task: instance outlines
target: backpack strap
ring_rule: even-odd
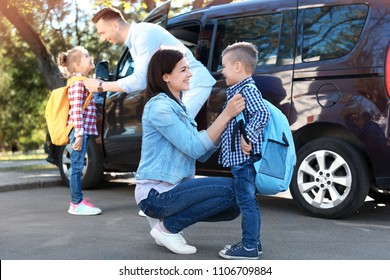
[[[236,151],[235,146],[236,136],[239,129],[241,132],[246,142],[248,143],[249,141],[246,134],[245,127],[245,119],[242,111],[234,118],[236,119],[236,123],[233,128],[232,135],[231,147],[231,151],[234,152]]]
[[[67,80],[67,87],[68,87],[74,83],[74,82],[79,81],[83,81],[87,79],[85,76],[73,76]],[[82,107],[82,111],[84,111],[89,104],[90,101],[93,96],[93,92],[90,92],[85,101]]]
[[[90,92],[85,101],[82,107],[83,112],[89,104],[90,101],[93,96],[93,92]]]
[[[67,83],[67,87],[68,87],[72,84],[77,81],[81,81],[79,80],[83,81],[87,79],[85,76],[73,76],[69,78],[68,77]]]
[[[232,134],[231,151],[234,152],[235,152],[235,141],[238,129],[241,133],[243,135],[244,139],[248,144],[249,142],[249,140],[246,133],[245,128],[245,120],[244,115],[242,110],[235,118],[236,122],[236,123],[234,127],[233,128]],[[238,94],[239,92],[240,94],[245,87],[250,87],[254,88],[258,90],[257,86],[253,84],[249,83],[248,83],[244,85],[238,90]],[[251,153],[252,155],[252,150]]]

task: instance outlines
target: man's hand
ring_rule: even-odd
[[[84,84],[85,86],[88,90],[88,91],[92,92],[96,92],[99,90],[97,89],[99,84],[100,80],[96,79],[89,79],[91,78],[84,80]]]

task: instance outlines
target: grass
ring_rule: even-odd
[[[47,164],[41,165],[31,165],[14,167],[10,167],[0,168],[1,171],[4,172],[16,171],[27,172],[35,171],[52,170],[58,169],[58,167],[52,164],[48,163]]]
[[[46,159],[47,155],[42,149],[26,153],[20,152],[13,153],[11,152],[6,152],[0,153],[0,161],[17,161],[38,160],[42,160]],[[1,171],[4,172],[14,171],[29,172],[41,170],[50,170],[57,169],[57,166],[54,165],[47,162],[43,164],[36,164],[32,163],[32,164],[25,165],[21,163],[20,165],[16,166],[11,165],[0,168]]]
[[[16,160],[37,160],[46,159],[47,155],[43,150],[43,149],[39,150],[33,151],[27,153],[19,152],[11,153],[13,152],[4,152],[0,153],[0,161],[4,161],[11,160],[15,161]]]

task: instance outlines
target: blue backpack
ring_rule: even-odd
[[[270,121],[265,125],[264,131],[261,155],[261,159],[253,164],[256,171],[256,184],[257,192],[262,195],[273,195],[287,190],[290,184],[296,162],[296,156],[295,147],[289,123],[286,117],[276,106],[264,99],[265,102],[270,112]],[[246,139],[245,126],[245,120],[242,112],[236,116],[236,121],[245,139]],[[251,86],[257,88],[254,84],[248,84],[244,86]]]

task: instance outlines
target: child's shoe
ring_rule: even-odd
[[[224,249],[219,252],[219,254],[222,258],[229,259],[258,259],[259,255],[258,250],[257,248],[250,249],[246,249],[242,244],[241,242],[240,242],[235,245],[232,246],[228,249]]]
[[[79,204],[75,204],[71,202],[70,205],[68,212],[69,214],[76,215],[97,215],[101,213],[102,212],[100,208],[94,207],[94,205],[87,199],[83,199]]]
[[[259,256],[262,255],[263,252],[261,243],[259,242],[257,245],[258,254]],[[227,250],[231,248],[233,245],[225,245],[223,249],[223,250]]]

